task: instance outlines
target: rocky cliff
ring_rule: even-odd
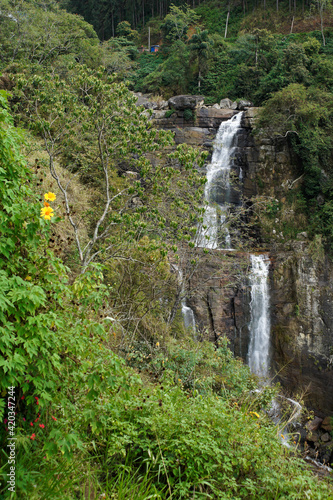
[[[221,121],[229,119],[236,113],[245,108],[233,166],[236,177],[242,172],[242,179],[238,182],[244,199],[250,208],[252,196],[259,196],[263,200],[271,200],[271,212],[268,218],[259,211],[255,244],[270,252],[271,263],[270,288],[271,292],[272,350],[271,356],[272,370],[290,394],[303,391],[308,405],[325,414],[333,414],[333,262],[325,255],[319,237],[310,242],[302,225],[302,216],[296,213],[291,200],[301,181],[299,160],[292,151],[288,136],[272,139],[261,134],[253,135],[253,126],[257,111],[247,103],[238,106],[223,99],[223,105],[204,106],[202,96],[192,96],[191,105],[182,97],[163,105],[165,109],[154,109],[152,118],[158,127],[174,130],[177,144],[184,142],[211,150],[214,138]],[[214,255],[198,268],[189,285],[199,291],[188,298],[188,302],[195,314],[198,325],[209,330],[212,341],[216,341],[220,335],[227,334],[234,354],[246,360],[249,341],[248,323],[250,295],[245,271],[249,268],[249,252],[225,252],[216,250]]]

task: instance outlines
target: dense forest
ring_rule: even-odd
[[[212,344],[204,330],[197,339],[182,321],[180,305],[187,293],[178,276],[186,281],[213,250],[195,247],[194,239],[203,220],[204,165],[208,154],[185,144],[175,146],[172,132],[153,128],[149,111],[136,104],[135,92],[148,93],[156,101],[180,94],[202,94],[209,105],[228,97],[233,100],[246,99],[263,108],[258,125],[270,137],[290,136],[291,146],[300,159],[301,186],[291,201],[298,217],[281,228],[290,239],[300,219],[313,240],[319,235],[326,252],[331,252],[333,233],[333,166],[332,162],[333,120],[333,33],[330,1],[238,1],[94,0],[0,0],[0,330],[1,498],[34,499],[240,499],[333,499],[332,479],[316,477],[296,451],[281,444],[281,427],[274,425],[266,413],[278,388],[272,385],[258,390],[258,380],[240,360],[233,357],[225,337]],[[158,53],[149,53],[149,43],[159,45]],[[269,207],[268,215],[274,219],[276,206]]]

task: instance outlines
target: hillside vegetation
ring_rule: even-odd
[[[227,499],[333,499],[332,482],[315,477],[296,453],[281,445],[281,428],[272,424],[266,413],[276,389],[268,387],[258,393],[255,376],[229,351],[226,338],[213,345],[204,331],[197,340],[184,328],[179,309],[185,293],[178,274],[187,281],[210,250],[195,248],[193,240],[203,218],[202,198],[205,181],[197,170],[204,165],[206,155],[186,145],[175,147],[171,133],[152,128],[147,111],[137,105],[132,89],[166,96],[181,92],[203,93],[211,104],[222,97],[247,98],[271,111],[269,124],[262,116],[262,126],[274,135],[293,131],[294,146],[303,161],[304,181],[298,202],[313,207],[308,219],[309,228],[322,234],[328,246],[331,240],[331,74],[330,31],[324,26],[325,46],[321,31],[288,35],[277,31],[289,15],[281,1],[274,31],[269,31],[273,11],[244,4],[230,5],[229,35],[223,38],[228,6],[217,2],[194,2],[191,7],[166,2],[97,2],[73,2],[0,0],[1,85],[0,98],[0,330],[1,498],[34,499]],[[146,42],[147,25],[151,27],[152,42],[162,41],[158,54],[139,53],[139,47]],[[16,437],[14,465],[7,444],[12,431]],[[15,467],[15,488],[8,487],[10,463]],[[15,394],[15,410],[8,404],[10,395]],[[295,27],[303,15],[295,10]]]

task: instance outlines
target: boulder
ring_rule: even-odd
[[[231,99],[226,98],[221,100],[219,105],[220,107],[220,108],[236,110],[237,108],[237,103],[230,100]]]
[[[332,418],[330,417],[325,417],[325,418],[321,424],[321,428],[329,432],[332,431],[332,426],[331,421],[332,423]]]
[[[314,419],[306,424],[306,429],[307,427],[308,431],[312,433],[313,432],[318,430],[321,425],[323,421],[324,420],[319,417],[314,417]]]
[[[220,109],[220,105],[216,103],[212,106],[212,108],[219,109]]]
[[[302,232],[297,234],[297,239],[304,240],[304,239],[308,239],[308,233],[304,231],[305,232]]]
[[[253,103],[249,101],[245,100],[240,100],[237,105],[237,109],[241,111],[244,110],[249,107],[253,107]]]
[[[166,111],[164,110],[154,110],[152,118],[157,120],[164,119],[166,114]]]
[[[329,433],[327,432],[321,436],[321,440],[324,442],[328,442],[331,441],[331,437]]]
[[[169,108],[168,101],[163,100],[158,102],[158,109],[163,110],[167,110]]]
[[[203,96],[193,95],[178,95],[180,96],[175,96],[170,98],[168,101],[169,108],[172,109],[172,108],[178,110],[192,109],[194,110],[198,105],[202,105],[204,102],[204,98]]]
[[[306,440],[315,444],[319,442],[319,434],[315,432],[308,432],[306,436]]]
[[[141,95],[135,94],[137,96],[137,100],[136,105],[138,106],[142,106],[146,109],[154,109],[152,110],[158,109],[158,105],[157,102],[154,102],[150,100],[148,96]]]

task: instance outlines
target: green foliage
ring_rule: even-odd
[[[143,90],[158,93],[163,93],[167,98],[173,95],[185,93],[188,86],[190,71],[189,63],[190,55],[189,46],[179,39],[173,43],[169,49],[167,59],[143,80]]]
[[[159,166],[154,169],[143,153],[155,151],[171,143],[171,134],[160,130],[158,134],[151,127],[148,119],[135,104],[136,99],[127,89],[124,84],[119,84],[101,71],[97,73],[82,67],[74,67],[66,82],[57,76],[45,79],[35,76],[27,80],[23,77],[18,78],[17,95],[24,104],[24,120],[43,138],[50,160],[50,167],[52,175],[57,178],[55,162],[60,157],[70,165],[70,169],[79,172],[83,178],[95,175],[95,184],[107,189],[106,197],[97,205],[94,215],[96,230],[84,252],[77,231],[76,224],[67,201],[67,215],[75,231],[80,260],[84,267],[103,250],[101,234],[109,237],[111,229],[115,226],[124,231],[125,239],[134,238],[137,228],[140,233],[145,226],[149,210],[148,196],[161,202],[163,198],[159,184],[164,174],[167,181],[163,187],[163,194],[170,199],[173,186],[171,178],[179,175],[179,171],[170,165]],[[115,167],[120,160],[127,165],[127,169],[138,173],[145,181],[145,191],[139,181],[132,182],[125,177],[116,183],[112,181],[116,174]],[[191,154],[194,162],[197,155],[192,153],[190,149],[179,148],[178,153],[179,160],[187,162]],[[194,175],[193,165],[191,171],[193,186],[201,182],[198,175]],[[141,198],[140,207],[134,209],[131,200],[136,197]],[[112,240],[104,247],[113,252]],[[62,192],[66,200],[67,194],[63,185]],[[158,209],[156,202],[152,200],[154,210]],[[88,89],[82,94],[82,88]],[[152,212],[154,219],[157,213]],[[183,159],[180,151],[184,152]]]
[[[116,73],[118,78],[122,80],[128,76],[137,66],[136,60],[138,57],[139,53],[134,43],[124,38],[119,37],[110,40],[101,45],[101,54],[102,52],[101,62],[108,72],[110,74]]]
[[[0,0],[0,22],[1,66],[6,68],[6,65],[18,62],[24,65],[28,63],[35,64],[36,66],[53,64],[68,55],[81,61],[94,67],[96,65],[95,60],[99,60],[98,39],[92,27],[77,15],[70,14],[64,10],[60,9],[57,3],[53,0],[44,1],[42,9],[38,1],[9,0]]]
[[[67,270],[48,247],[51,223],[40,218],[40,206],[33,189],[34,179],[20,154],[18,144],[22,142],[22,136],[14,126],[7,109],[5,94],[0,94],[1,104],[1,130],[0,137],[1,173],[1,187],[0,222],[2,235],[0,281],[1,296],[0,391],[3,398],[7,393],[8,387],[14,387],[17,413],[16,431],[28,442],[30,433],[35,432],[36,445],[49,457],[60,452],[67,458],[71,456],[73,449],[81,446],[80,428],[86,426],[96,397],[119,388],[119,384],[126,385],[121,361],[102,344],[105,334],[105,326],[98,321],[97,312],[105,300],[106,286],[102,284],[103,276],[98,267],[91,267],[86,274],[76,279],[72,285],[68,284]],[[16,488],[25,490],[25,481]],[[68,425],[75,418],[78,425]],[[4,443],[5,437],[3,432],[1,438]],[[58,416],[60,423],[55,424]]]
[[[165,117],[168,118],[172,116],[176,111],[176,110],[172,108],[168,110],[167,110],[165,114]]]
[[[131,41],[133,41],[137,40],[138,36],[138,32],[136,30],[132,30],[131,27],[130,23],[127,21],[123,21],[118,24],[116,29],[116,33],[118,37],[123,37]]]
[[[205,182],[195,168],[203,166],[204,156],[183,144],[170,154],[171,134],[153,130],[146,111],[135,105],[135,98],[121,80],[130,76],[132,89],[176,94],[198,87],[211,99],[247,97],[259,104],[270,96],[261,124],[289,138],[302,160],[303,189],[292,202],[302,211],[307,204],[311,226],[328,240],[333,238],[333,202],[331,177],[332,69],[330,36],[323,51],[316,36],[275,36],[260,28],[228,40],[223,40],[226,12],[209,2],[202,3],[198,11],[206,25],[219,31],[211,36],[204,30],[187,40],[190,25],[199,20],[189,7],[172,6],[163,23],[164,47],[161,54],[138,54],[135,44],[136,33],[120,14],[120,2],[59,2],[77,8],[95,23],[103,40],[118,26],[118,38],[99,45],[93,29],[82,19],[59,9],[56,2],[18,1],[1,0],[0,5],[2,64],[16,83],[11,102],[16,120],[34,132],[38,148],[42,138],[53,178],[63,196],[66,218],[76,238],[81,275],[69,270],[53,253],[51,242],[52,230],[60,220],[59,213],[51,222],[41,219],[37,180],[20,153],[23,135],[13,124],[4,93],[0,91],[0,387],[0,413],[5,411],[8,386],[15,386],[17,401],[17,497],[24,499],[86,498],[106,493],[111,498],[185,498],[256,499],[264,494],[266,498],[331,499],[333,489],[324,481],[319,484],[281,444],[277,430],[264,414],[276,389],[269,387],[257,394],[254,379],[242,362],[234,359],[223,338],[216,350],[212,343],[190,341],[173,320],[181,296],[180,285],[166,255],[171,252],[175,263],[190,276],[202,254],[192,246]],[[67,189],[75,174],[95,194],[90,213],[78,213]],[[284,210],[280,203],[265,200],[266,219],[271,222]],[[123,16],[135,13],[136,22],[151,5],[132,3]],[[2,451],[1,495],[6,498],[7,455]],[[310,247],[315,258],[323,259],[322,238],[317,236]],[[235,34],[242,16],[230,17],[230,33]],[[57,175],[59,163],[68,176],[65,181]],[[5,450],[6,430],[2,426],[0,440]],[[191,110],[184,111],[185,121],[194,118]],[[127,364],[115,352],[123,354]]]
[[[160,53],[154,54],[148,53],[144,53],[139,56],[138,63],[139,66],[135,73],[133,74],[131,82],[131,88],[136,91],[142,91],[145,87],[144,82],[146,77],[155,72],[158,73],[160,65],[162,64],[163,60]]]
[[[185,109],[184,112],[184,117],[185,121],[192,121],[194,118],[194,114],[192,110],[190,109]]]
[[[165,492],[163,498],[190,498],[194,492],[196,497],[253,499],[263,489],[268,500],[283,495],[301,499],[304,491],[310,491],[314,498],[323,498],[331,491],[324,483],[319,486],[301,468],[300,462],[288,455],[284,456],[277,433],[260,409],[262,402],[255,392],[249,395],[248,390],[252,383],[248,370],[233,358],[224,341],[216,352],[210,343],[197,344],[189,341],[179,345],[174,341],[161,346],[156,344],[150,361],[142,359],[141,368],[145,365],[158,383],[139,386],[132,386],[125,401],[117,396],[102,409],[109,415],[105,426],[96,437],[96,445],[104,451],[103,462],[107,457],[109,474],[116,480],[120,464],[126,469],[135,465],[149,471],[149,480]],[[133,347],[132,353],[138,352],[137,347]]]
[[[165,16],[164,22],[161,26],[165,42],[172,43],[176,41],[181,40],[185,41],[187,36],[187,32],[190,25],[197,22],[198,18],[194,10],[190,9],[189,6],[185,5],[181,7],[178,7],[173,4],[170,7],[170,13]]]
[[[270,133],[282,136],[290,136],[292,146],[302,160],[302,191],[306,201],[311,210],[308,214],[309,231],[318,232],[327,236],[326,242],[331,245],[332,237],[331,201],[332,197],[332,158],[331,154],[333,143],[333,133],[332,124],[333,102],[330,92],[312,86],[307,88],[303,85],[294,83],[273,95],[264,108],[257,127],[263,127]]]

